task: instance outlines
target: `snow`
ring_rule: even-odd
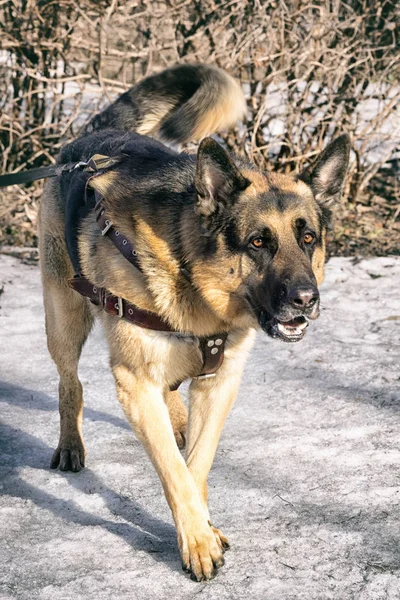
[[[172,520],[158,480],[142,448],[130,430],[117,401],[101,330],[96,328],[85,348],[79,370],[85,393],[84,433],[87,449],[87,468],[77,474],[49,470],[48,465],[58,437],[57,374],[46,349],[39,270],[0,254],[0,354],[0,599],[93,600],[191,599],[199,595],[204,599],[317,600],[394,600],[400,597],[400,472],[398,467],[400,456],[400,258],[388,257],[360,261],[336,257],[329,262],[322,290],[323,311],[320,320],[311,325],[303,342],[291,345],[272,341],[260,332],[247,366],[239,397],[226,426],[210,478],[210,503],[213,521],[229,538],[231,545],[225,566],[211,583],[193,583],[182,573]]]

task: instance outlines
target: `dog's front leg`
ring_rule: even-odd
[[[209,523],[195,483],[177,447],[167,407],[164,400],[162,389],[150,381],[137,378],[125,365],[115,365],[113,371],[117,386],[118,395],[127,416],[138,437],[142,442],[157,471],[163,486],[168,503],[171,509],[176,526],[180,551],[184,569],[190,572],[195,580],[210,579],[215,575],[217,568],[223,565],[224,559],[215,535]]]
[[[196,484],[205,510],[210,520],[207,504],[207,479],[215,454],[224,424],[236,397],[240,382],[245,361],[255,337],[255,331],[251,330],[248,332],[238,333],[229,340],[224,362],[214,378],[193,381],[190,387],[190,399],[187,446],[187,457],[186,462]],[[220,546],[223,550],[229,546],[228,541],[220,531],[212,526]]]

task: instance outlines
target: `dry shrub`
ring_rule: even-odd
[[[354,153],[344,208],[341,217],[342,237],[346,246],[346,222],[377,214],[384,236],[396,231],[400,204],[396,152],[400,137],[399,30],[400,12],[395,1],[344,0],[251,0],[172,0],[160,2],[68,0],[12,0],[0,4],[0,143],[2,171],[21,170],[53,161],[61,144],[77,134],[91,114],[143,76],[178,62],[203,62],[217,64],[242,79],[248,99],[248,123],[223,137],[229,147],[248,156],[263,168],[298,169],[309,160],[334,136],[344,131],[351,135]],[[34,243],[36,238],[25,235],[22,224],[34,220],[39,187],[35,185],[28,188],[15,187],[1,193],[0,222],[3,226],[0,241]],[[390,244],[385,250],[396,250],[396,243]],[[366,220],[366,236],[372,227]],[[349,239],[355,234],[350,223]],[[360,202],[366,209],[359,212]]]

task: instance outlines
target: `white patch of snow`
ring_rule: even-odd
[[[84,433],[87,449],[87,468],[78,474],[50,471],[48,465],[58,437],[57,374],[46,349],[39,271],[0,254],[0,341],[0,598],[52,600],[146,600],[150,598],[188,600],[199,594],[207,600],[250,598],[257,600],[393,600],[400,597],[400,481],[399,477],[400,383],[400,257],[368,259],[353,265],[351,259],[335,258],[328,263],[322,291],[322,316],[309,327],[304,341],[294,345],[276,342],[260,333],[247,365],[237,402],[225,428],[209,482],[211,512],[214,523],[226,533],[232,545],[224,567],[213,582],[195,584],[182,574],[173,525],[157,476],[126,422],[117,401],[102,331],[96,328],[84,350],[79,370],[85,393]]]

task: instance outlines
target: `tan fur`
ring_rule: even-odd
[[[133,428],[145,447],[161,480],[167,500],[172,512],[178,535],[178,541],[183,562],[186,567],[191,569],[199,578],[203,576],[211,577],[214,571],[213,563],[220,566],[223,562],[222,552],[219,546],[215,535],[208,523],[208,519],[201,502],[197,487],[176,445],[161,389],[149,380],[144,380],[135,375],[128,366],[119,363],[118,359],[112,349],[112,366],[117,386],[118,397]]]
[[[191,285],[180,272],[178,263],[172,255],[164,237],[146,222],[137,218],[135,233],[129,224],[120,222],[117,215],[112,215],[113,222],[129,238],[134,239],[144,270],[153,276],[147,279],[122,256],[109,240],[99,236],[98,228],[93,215],[86,220],[86,230],[80,239],[80,245],[83,271],[90,280],[131,302],[142,309],[157,313],[166,318],[175,329],[201,336],[211,335],[216,331],[225,331],[232,327],[237,328],[255,326],[254,320],[241,299],[232,297],[232,293],[241,285],[246,268],[243,260],[236,257],[221,257],[217,264],[204,264],[204,260],[194,261],[192,277],[195,285]],[[185,236],[189,241],[194,234],[192,221],[187,219],[184,226]],[[95,261],[90,250],[93,238],[97,239],[97,251]],[[184,288],[185,294],[177,295],[180,288]],[[201,295],[197,293],[197,289],[203,290]]]
[[[219,264],[205,262],[200,260],[193,266],[192,273],[192,279],[201,290],[202,296],[207,302],[212,309],[213,313],[219,317],[221,322],[220,329],[225,330],[228,326],[228,324],[234,322],[236,327],[246,327],[251,326],[252,322],[242,298],[240,295],[235,295],[235,291],[243,284],[243,278],[244,272],[240,265],[244,262],[240,257],[231,257],[233,258],[219,261]]]
[[[142,242],[142,245],[145,245],[151,253],[162,270],[176,278],[179,273],[179,266],[173,255],[166,239],[162,237],[150,226],[150,224],[140,219],[137,223],[135,240],[137,239]]]
[[[91,183],[91,187],[97,190],[100,194],[105,195],[112,185],[118,178],[118,173],[115,171],[107,171],[100,176],[96,176],[92,179]]]
[[[303,205],[301,211],[295,208],[292,210],[287,210],[283,212],[274,212],[268,211],[268,213],[261,216],[262,221],[270,228],[277,233],[280,239],[285,240],[287,244],[295,241],[293,233],[293,225],[298,218],[304,217],[306,213],[309,220],[317,230],[318,226],[318,219],[314,208],[310,205],[309,211],[305,213]]]
[[[161,122],[168,114],[170,110],[174,108],[174,103],[168,103],[165,98],[161,101],[159,101],[152,107],[151,111],[147,112],[141,121],[136,128],[137,133],[143,135],[147,135],[156,134],[159,128]]]
[[[49,349],[60,373],[60,399],[61,429],[60,440],[51,465],[78,470],[84,465],[85,451],[81,431],[83,399],[82,390],[77,374],[77,367],[80,351],[92,324],[94,312],[103,322],[110,348],[110,358],[120,401],[132,426],[145,446],[162,482],[177,528],[179,544],[183,562],[198,578],[212,576],[216,565],[221,567],[223,560],[222,553],[228,542],[221,532],[210,525],[206,494],[206,481],[223,424],[236,395],[245,358],[254,336],[246,330],[230,336],[223,367],[213,380],[195,381],[191,389],[191,430],[189,434],[187,467],[179,452],[177,444],[182,447],[186,433],[186,410],[177,392],[169,392],[167,387],[176,381],[198,374],[202,361],[198,345],[193,338],[179,337],[142,329],[110,316],[96,308],[67,287],[65,278],[60,282],[58,273],[61,264],[66,277],[72,276],[72,271],[65,248],[60,216],[54,211],[53,188],[49,185],[44,196],[40,213],[40,234],[44,293]],[[125,270],[118,271],[122,280],[132,273],[126,260]],[[159,243],[150,231],[145,230],[147,238]],[[101,239],[99,246],[106,245],[106,240]],[[81,249],[87,254],[84,242]]]
[[[207,503],[207,477],[212,464],[222,429],[237,394],[245,361],[255,338],[255,329],[240,331],[234,337],[232,345],[226,350],[224,363],[220,369],[215,380],[206,380],[202,382],[194,380],[191,386],[190,405],[190,414],[188,431],[187,458],[188,467],[198,487],[205,510],[208,512]]]
[[[186,427],[188,416],[188,412],[184,404],[178,391],[166,391],[165,400],[167,405],[170,419],[174,433],[175,438],[178,448],[182,449],[185,447],[186,439]]]
[[[204,98],[201,90],[200,95],[196,94],[187,101],[187,107],[196,107],[201,113],[201,118],[195,124],[195,128],[192,135],[192,141],[198,141],[215,132],[224,130],[234,125],[246,115],[246,104],[240,84],[235,79],[219,68],[208,66],[209,71],[214,73],[216,85],[219,85],[220,91],[211,107],[208,98]],[[136,128],[137,132],[143,135],[156,135],[163,121],[175,107],[175,102],[170,102],[165,98],[155,99]]]
[[[205,262],[200,258],[193,261],[192,278],[196,288],[201,290],[201,296],[192,293],[180,272],[178,263],[171,253],[167,241],[169,233],[137,217],[134,233],[128,221],[121,222],[121,216],[111,213],[113,220],[129,237],[134,238],[146,271],[152,274],[151,280],[146,282],[141,274],[125,260],[107,239],[98,244],[98,261],[93,265],[89,253],[91,236],[81,237],[81,244],[84,270],[88,277],[120,296],[142,308],[163,315],[177,330],[190,331],[196,335],[205,336],[217,331],[226,331],[228,327],[243,328],[253,326],[253,320],[240,294],[236,294],[248,272],[247,258],[224,253],[224,249],[219,239],[218,261]],[[243,192],[243,196],[249,198],[268,191],[272,185],[283,192],[289,192],[299,195],[308,207],[307,216],[317,229],[318,220],[310,189],[301,181],[295,181],[291,175],[273,174],[265,175],[257,171],[243,169],[242,173],[252,184]],[[304,216],[304,202],[302,208],[281,212],[266,211],[265,216],[260,215],[260,220],[277,233],[288,253],[294,252],[301,262],[305,262],[305,257],[299,248],[292,232],[292,225],[298,217]],[[318,264],[318,281],[322,281],[324,261],[321,251],[317,249],[313,264]],[[191,240],[194,235],[192,219],[183,219],[184,238]],[[94,179],[92,185],[98,189],[106,186],[99,177]],[[176,291],[181,287],[185,287],[185,295],[177,297]],[[97,226],[93,218],[89,226],[97,232]]]
[[[282,193],[292,193],[302,198],[303,202],[301,211],[295,207],[292,211],[276,212],[268,211],[264,216],[260,215],[265,225],[273,230],[284,244],[288,253],[294,253],[293,256],[299,256],[301,261],[303,258],[299,252],[298,244],[295,242],[292,231],[292,225],[297,219],[305,215],[304,208],[304,204],[308,207],[307,216],[310,222],[318,229],[318,218],[312,193],[309,187],[302,180],[296,180],[290,175],[278,173],[272,173],[264,174],[257,171],[246,169],[241,170],[242,175],[251,182],[250,186],[245,190],[244,195],[250,199],[260,194],[265,193],[272,188],[276,188]],[[322,283],[324,276],[325,254],[325,238],[326,232],[323,230],[323,239],[322,248],[316,248],[312,260],[312,266],[318,285]]]
[[[224,535],[211,525],[207,502],[207,479],[223,425],[236,396],[245,359],[254,338],[254,322],[238,293],[243,280],[250,267],[245,257],[233,256],[225,252],[223,241],[219,240],[219,261],[193,261],[192,280],[202,294],[188,292],[188,283],[182,275],[159,228],[139,219],[135,237],[145,272],[153,275],[147,278],[126,261],[108,240],[100,236],[93,214],[86,219],[80,241],[81,258],[84,271],[90,279],[143,308],[165,315],[176,328],[200,335],[229,330],[225,361],[213,380],[193,381],[190,390],[189,423],[187,427],[187,412],[177,392],[169,392],[169,385],[200,373],[202,361],[199,345],[193,337],[178,336],[142,329],[108,315],[67,288],[66,281],[73,273],[65,247],[62,218],[55,208],[54,196],[56,189],[51,183],[46,189],[40,211],[40,235],[44,294],[49,350],[60,372],[60,398],[61,430],[59,443],[51,465],[78,470],[84,465],[85,451],[81,431],[83,402],[81,385],[77,373],[79,354],[96,314],[103,322],[110,349],[110,359],[120,401],[133,428],[145,447],[161,479],[176,525],[183,563],[199,578],[212,576],[216,566],[223,563],[222,554],[228,543]],[[296,211],[283,215],[269,214],[267,220],[283,237]],[[266,178],[252,174],[253,185],[258,191],[268,185]],[[177,449],[183,445],[187,434],[187,457],[185,462]],[[189,217],[185,221],[190,240],[192,224]],[[318,255],[315,268],[320,270],[322,257]],[[186,294],[178,296],[177,292],[183,285]],[[129,229],[129,221],[125,220],[122,226]],[[110,176],[104,189],[113,181]],[[94,239],[96,251],[92,249]]]
[[[253,195],[268,192],[271,188],[275,188],[281,192],[279,193],[293,193],[312,203],[313,199],[313,195],[309,187],[302,180],[296,180],[293,176],[286,174],[273,172],[263,173],[258,171],[247,169],[242,169],[241,172],[243,176],[251,182],[251,185],[246,189],[245,194]]]
[[[62,222],[52,205],[47,205],[40,213],[39,225],[42,232],[40,238],[40,250],[48,348],[60,375],[59,391],[60,403],[60,423],[61,427],[59,443],[52,460],[52,466],[59,463],[63,467],[78,470],[84,465],[85,451],[82,435],[82,420],[83,406],[82,387],[78,377],[78,363],[82,347],[92,326],[93,318],[86,301],[73,292],[67,285],[66,279],[73,275],[64,244]],[[63,273],[65,278],[59,279]]]
[[[218,70],[224,74],[225,85],[224,93],[221,94],[217,103],[213,106],[212,110],[208,110],[203,117],[198,123],[195,132],[193,136],[193,140],[198,141],[206,137],[216,131],[222,131],[234,125],[243,118],[246,112],[246,105],[241,87],[237,81],[226,73]]]
[[[59,389],[60,405],[60,438],[58,447],[53,458],[53,462],[59,459],[63,465],[70,461],[72,470],[79,470],[79,466],[84,466],[85,450],[82,434],[82,424],[83,406],[82,387],[78,377],[78,363],[82,346],[91,328],[93,320],[86,303],[72,294],[70,290],[56,282],[44,279],[43,283],[46,318],[46,327],[49,351],[58,369],[60,377]]]
[[[296,180],[293,176],[286,174],[274,172],[268,172],[268,179],[270,187],[274,187],[278,189],[284,193],[294,193],[311,202],[313,200],[313,196],[311,190],[304,182],[300,180]]]
[[[251,185],[245,190],[245,194],[249,196],[255,196],[261,193],[267,192],[270,186],[269,185],[268,178],[264,174],[254,170],[242,169],[241,172],[244,177],[251,182]]]
[[[144,329],[109,315],[69,288],[66,281],[74,274],[65,244],[63,207],[57,182],[47,183],[41,204],[39,220],[41,262],[48,348],[61,376],[59,390],[61,426],[59,443],[52,460],[52,466],[77,471],[84,466],[85,450],[82,435],[83,396],[78,374],[78,359],[95,316],[102,322],[109,346],[110,360],[119,400],[132,427],[143,444],[160,477],[176,526],[183,564],[197,579],[210,578],[223,563],[223,551],[229,545],[224,535],[211,524],[207,501],[207,479],[225,420],[235,400],[245,360],[254,340],[257,321],[243,293],[244,284],[255,265],[245,252],[228,252],[224,235],[218,234],[214,260],[197,255],[192,242],[199,234],[199,224],[193,207],[184,208],[180,217],[183,258],[191,264],[190,282],[185,277],[169,243],[171,234],[165,221],[151,222],[136,204],[134,219],[131,210],[119,209],[119,178],[117,170],[92,178],[91,185],[105,196],[107,213],[117,229],[134,242],[139,255],[142,273],[129,263],[107,238],[101,236],[93,213],[82,222],[79,237],[79,250],[82,269],[89,280],[143,309],[156,313],[168,321],[181,335],[171,334]],[[211,110],[207,104],[196,127],[194,138],[199,138],[232,124],[245,113],[243,95],[236,81],[222,73],[225,91]],[[251,183],[241,194],[245,212],[247,204],[272,188],[300,195],[308,208],[308,218],[317,225],[317,216],[310,189],[290,176],[262,173],[245,168],[242,173]],[[307,259],[295,240],[293,224],[299,215],[295,207],[282,213],[266,211],[260,215],[260,223],[274,230],[279,240],[276,265],[283,269],[288,263],[305,264]],[[190,387],[189,414],[178,393],[169,391],[175,383],[197,376],[202,368],[203,358],[197,337],[229,332],[224,362],[214,378],[203,380],[193,379]],[[158,101],[139,125],[139,133],[154,133],[170,109],[168,102]],[[323,278],[324,248],[315,252],[312,266],[319,282]],[[185,460],[179,451],[187,439]],[[238,219],[246,220],[245,214]]]
[[[325,263],[326,255],[325,232],[324,232],[322,248],[316,248],[312,260],[312,268],[316,278],[318,286],[323,282],[324,277]]]

